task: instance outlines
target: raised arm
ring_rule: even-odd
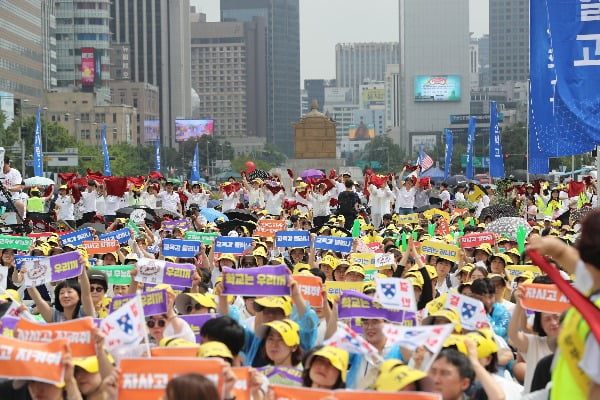
[[[86,259],[80,253],[79,263],[85,265],[84,269],[82,273],[78,279],[80,284],[81,290],[81,299],[82,307],[83,311],[86,316],[95,317],[96,314],[95,309],[91,295],[90,282],[87,273],[88,264]]]
[[[523,287],[518,287],[514,292],[516,303],[508,328],[508,336],[510,343],[522,353],[526,353],[528,348],[528,338],[522,331],[526,328],[527,320],[526,310],[521,306],[520,302],[523,292]]]
[[[49,304],[42,298],[39,292],[36,287],[27,288],[28,293],[34,302],[39,312],[47,323],[53,322],[52,315],[53,317],[53,311]]]

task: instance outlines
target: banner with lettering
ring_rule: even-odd
[[[474,330],[490,327],[485,308],[482,302],[476,299],[456,293],[448,292],[444,308],[453,309],[457,311],[460,317],[460,321],[463,328],[467,330]]]
[[[140,258],[137,263],[137,268],[138,272],[134,279],[138,282],[156,284],[162,283],[180,286],[192,287],[192,281],[195,270],[195,266],[191,264],[182,264],[147,258]]]
[[[384,319],[390,322],[395,322],[399,323],[403,322],[406,317],[410,317],[412,313],[399,310],[393,310],[385,308],[379,303],[369,296],[355,291],[346,291],[341,294],[341,298],[338,304],[338,313],[339,319],[362,318]]]
[[[131,232],[129,228],[123,228],[116,231],[106,233],[99,235],[99,239],[102,240],[115,240],[119,243],[127,243],[131,238]]]
[[[251,367],[233,367],[232,371],[236,377],[236,381],[234,386],[233,393],[236,400],[251,400],[250,391],[250,385]]]
[[[106,239],[102,240],[84,241],[82,243],[88,254],[88,255],[101,254],[113,252],[117,252],[119,249],[119,243],[115,240],[107,240]]]
[[[86,317],[64,322],[42,324],[23,319],[19,319],[15,331],[17,339],[26,341],[47,343],[59,339],[68,339],[72,357],[87,357],[96,355],[94,333],[95,325],[91,317]]]
[[[33,261],[33,260],[45,258],[44,256],[37,256],[23,255],[19,255],[15,254],[14,256],[15,264],[15,269],[20,270],[24,262],[29,261]]]
[[[274,394],[274,400],[314,400],[327,398],[328,400],[333,398],[333,391],[324,390],[299,387],[273,385],[268,386]]]
[[[151,357],[189,357],[196,358],[199,350],[199,346],[194,346],[190,345],[189,347],[176,346],[168,347],[154,347],[150,349]]]
[[[431,353],[435,354],[440,351],[445,340],[454,330],[455,324],[432,325],[408,327],[390,324],[385,324],[383,332],[390,342],[397,343],[403,347],[413,351],[420,346],[425,346]]]
[[[63,359],[68,342],[65,338],[46,343],[40,343],[20,340],[8,337],[0,336],[0,373],[0,377],[13,380],[29,380],[40,381],[52,384],[58,384],[62,382],[64,374]]]
[[[217,314],[211,313],[209,314],[187,315],[180,315],[179,317],[188,323],[188,324],[194,333],[196,341],[198,344],[202,343],[201,337],[200,335],[200,331],[202,327],[208,320],[216,318]]]
[[[319,308],[323,307],[323,298],[321,294],[322,289],[323,285],[321,278],[316,276],[298,275],[293,275],[293,278],[297,283],[304,300],[308,301],[312,307]]]
[[[287,231],[284,230],[276,232],[275,241],[276,247],[287,247],[291,248],[300,247],[310,247],[310,235],[308,231],[301,230],[291,231]]]
[[[414,290],[412,284],[409,280],[398,278],[383,278],[375,277],[376,293],[374,299],[386,308],[403,310],[413,312],[417,312],[417,305],[414,294]]]
[[[535,277],[540,276],[543,274],[540,268],[534,265],[507,265],[505,268],[505,272],[510,280],[513,281],[517,277],[523,273],[528,271],[532,273]]]
[[[144,315],[149,316],[166,313],[167,311],[168,298],[165,290],[156,290],[158,291],[142,292],[141,295],[141,300],[143,307]],[[112,312],[120,308],[130,300],[136,296],[134,293],[130,295],[118,296],[114,297],[110,304],[109,311]]]
[[[552,284],[546,284],[532,283],[523,285],[524,289],[524,294],[521,300],[522,307],[531,310],[552,313],[561,313],[571,307],[572,305],[566,296],[560,291],[556,285]]]
[[[200,253],[200,244],[198,241],[175,239],[164,239],[162,242],[162,255],[166,257],[171,256],[175,257],[188,258],[193,258],[196,254]]]
[[[134,267],[133,263],[126,265],[99,266],[90,267],[93,270],[97,270],[105,272],[108,278],[108,285],[129,285],[131,282],[131,277],[130,272]]]
[[[325,287],[328,294],[333,295],[339,295],[348,290],[353,290],[358,292],[362,292],[363,282],[349,282],[329,281],[325,281]]]
[[[35,287],[46,283],[59,281],[71,278],[78,277],[82,272],[82,265],[79,264],[79,252],[75,251],[30,261],[26,261],[23,265],[26,269],[24,280],[25,287]]]
[[[360,264],[363,268],[368,269],[375,269],[375,261],[376,255],[370,252],[368,253],[351,253],[349,260],[351,264]]]
[[[0,335],[10,337],[15,337],[15,332],[16,325],[20,319],[18,318],[5,316],[1,318],[0,319],[0,325],[2,328],[0,331]]]
[[[93,240],[93,235],[91,230],[89,227],[83,229],[61,235],[60,237],[61,245],[63,247],[67,245],[77,246],[81,245],[84,241]]]
[[[393,265],[395,265],[395,257],[393,253],[379,253],[375,254],[374,262],[374,266],[378,269],[388,269]]]
[[[258,221],[258,227],[254,230],[253,234],[258,236],[267,237],[274,237],[278,231],[282,231],[286,229],[286,221],[284,220],[263,219]]]
[[[337,252],[345,253],[349,253],[352,249],[353,237],[322,236],[317,236],[314,241],[314,245],[315,249],[330,250]]]
[[[175,229],[176,228],[178,228],[182,230],[187,230],[189,227],[189,222],[185,219],[178,219],[180,220],[169,221],[165,221],[162,223],[163,229],[167,231],[171,231]]]
[[[229,295],[256,296],[290,296],[290,288],[288,285],[288,278],[290,274],[288,267],[284,265],[278,266],[266,266],[254,268],[250,268],[234,269],[226,267],[222,268],[223,280],[223,295]]]
[[[218,233],[214,232],[203,232],[187,231],[185,234],[184,239],[187,240],[198,241],[206,245],[209,245],[218,237]]]
[[[495,243],[495,234],[491,232],[483,232],[481,233],[475,233],[463,235],[459,240],[461,248],[474,248],[479,246],[485,243],[488,243],[493,246]]]
[[[282,378],[290,380],[297,383],[298,385],[302,385],[302,369],[293,367],[279,367],[270,365],[264,367],[256,368],[259,372],[271,380],[272,379],[276,380],[281,377]]]
[[[252,245],[252,238],[248,237],[238,237],[218,236],[215,242],[215,246],[214,253],[230,253],[236,255],[240,255],[249,249]]]
[[[33,242],[33,239],[29,237],[16,236],[8,235],[0,235],[0,249],[14,249],[24,251],[29,251],[30,247]]]
[[[128,358],[121,360],[120,366],[118,400],[163,400],[167,383],[174,377],[189,373],[196,373],[206,377],[216,384],[221,399],[222,396],[223,374],[224,363],[221,359],[181,358]]]
[[[396,215],[394,218],[398,225],[414,224],[418,224],[419,222],[419,214],[417,213],[411,213],[413,214],[401,215]]]
[[[427,240],[422,243],[421,248],[421,254],[428,255],[433,255],[447,259],[453,262],[458,262],[460,258],[460,250],[457,246],[438,241]]]
[[[367,391],[348,391],[336,390],[334,394],[333,400],[362,400],[367,399],[372,400],[442,400],[442,395],[428,392],[424,392],[402,391],[394,393]]]

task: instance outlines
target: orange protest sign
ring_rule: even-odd
[[[267,237],[275,237],[276,232],[285,230],[286,228],[285,221],[283,220],[262,219],[258,221],[258,227],[254,230],[253,234],[258,236]]]
[[[204,375],[216,384],[220,395],[222,392],[224,363],[221,359],[185,358],[134,358],[121,360],[120,368],[118,400],[136,400],[140,399],[151,400],[162,400],[167,384],[173,377],[184,374],[193,373]]]
[[[323,299],[321,293],[323,287],[321,278],[316,276],[297,275],[293,275],[293,279],[297,282],[301,293],[304,299],[308,301],[312,307],[322,308],[323,304]]]
[[[448,222],[445,218],[441,218],[437,220],[437,227],[435,230],[435,234],[444,236],[450,233],[450,229],[448,223]]]
[[[250,393],[250,367],[237,367],[235,368],[231,368],[236,377],[236,382],[234,386],[233,392],[236,400],[251,400]]]
[[[197,357],[199,348],[198,345],[194,347],[159,347],[151,348],[151,356],[154,357]]]
[[[545,284],[533,283],[531,284],[524,284],[524,294],[521,300],[521,305],[526,308],[531,310],[554,313],[561,313],[572,306],[569,301],[557,287],[555,284]]]
[[[109,253],[110,252],[114,252],[118,251],[119,247],[118,241],[114,240],[95,240],[91,241],[83,241],[81,245],[86,248],[88,255]]]
[[[326,397],[332,397],[334,391],[312,389],[308,388],[296,387],[273,385],[269,387],[273,391],[275,400],[320,400]]]
[[[335,391],[333,397],[337,400],[363,400],[366,398],[376,400],[395,400],[399,399],[406,400],[440,400],[443,398],[439,394],[423,392],[401,392],[389,393],[369,391]]]
[[[19,379],[40,381],[50,383],[57,384],[62,382],[64,373],[62,361],[68,341],[65,339],[56,340],[46,343],[39,343],[0,336],[0,373],[0,377],[11,379]]]
[[[86,317],[65,322],[44,324],[37,323],[24,319],[20,319],[17,323],[15,329],[15,334],[18,339],[31,342],[40,342],[45,343],[60,339],[65,339],[69,341],[72,357],[87,357],[96,355],[94,340],[94,333],[95,325],[91,317]]]

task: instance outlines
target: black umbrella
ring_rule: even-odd
[[[252,221],[238,220],[234,219],[234,220],[225,221],[217,224],[217,228],[219,229],[221,235],[225,236],[231,231],[236,229],[237,227],[244,226],[249,230],[250,234],[252,234],[254,230],[257,226],[256,222]]]
[[[177,212],[163,208],[156,208],[154,211],[159,218],[164,218],[162,217],[168,216],[172,217],[174,219],[179,219],[183,217]]]
[[[78,229],[83,229],[87,227],[95,228],[94,229],[97,234],[102,234],[106,232],[106,226],[102,223],[86,223],[78,227]]]
[[[455,175],[448,178],[448,179],[443,182],[447,183],[450,186],[455,186],[461,183],[467,184],[468,183],[472,181],[465,176],[463,175]]]
[[[325,227],[331,229],[332,231],[332,236],[335,236],[335,233],[342,233],[346,235],[347,237],[352,236],[352,233],[348,230],[343,227],[341,227],[337,225],[327,223],[320,226],[312,228],[310,231],[312,233],[316,233],[318,234],[321,229]]]
[[[500,204],[496,204],[482,209],[479,219],[483,221],[488,217],[490,217],[494,220],[503,217],[518,217],[520,216],[518,212],[515,208],[510,205]]]
[[[225,211],[224,214],[231,220],[235,220],[252,221],[256,222],[257,220],[258,219],[247,210],[243,209],[233,209],[231,210]]]
[[[427,205],[425,206],[420,207],[414,212],[419,213],[421,213],[431,209],[434,208],[438,208],[433,205]]]
[[[249,174],[248,173],[248,178],[250,181],[258,178],[264,181],[270,178],[270,174],[264,170],[256,169]]]

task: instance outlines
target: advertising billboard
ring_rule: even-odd
[[[382,108],[385,104],[385,89],[365,89],[361,93],[362,97],[361,99],[363,104],[363,108],[369,109],[373,107],[377,107],[378,106]]]
[[[324,92],[325,104],[352,104],[353,100],[352,88],[348,87],[325,87]]]
[[[93,87],[95,82],[95,65],[94,48],[86,48],[81,48],[81,81],[83,87]]]
[[[144,135],[143,133],[144,142],[154,142],[159,140],[160,128],[160,120],[145,120],[144,123]]]
[[[203,135],[207,135],[212,136],[214,128],[214,120],[176,120],[175,123],[176,127],[175,138],[176,141],[185,141],[191,138],[195,137],[199,137]]]
[[[375,136],[375,130],[373,124],[365,124],[362,122],[358,125],[353,124],[349,126],[349,140],[372,140]]]
[[[414,97],[415,101],[422,102],[453,101],[460,101],[461,97],[461,77],[457,75],[428,75],[426,76],[416,76],[414,82]]]
[[[101,53],[95,50],[94,55],[94,85],[97,89],[102,87],[102,70]]]

